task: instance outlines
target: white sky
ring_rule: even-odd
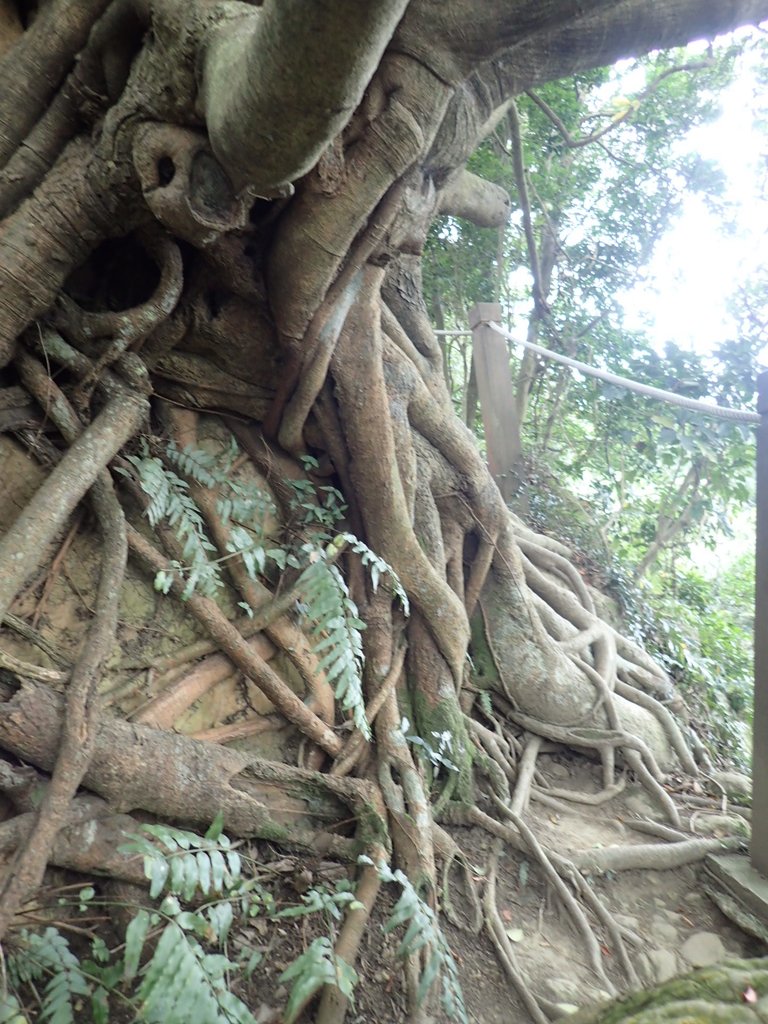
[[[754,124],[753,78],[746,71],[722,96],[722,114],[715,122],[690,132],[687,146],[720,164],[728,179],[726,198],[731,205],[736,231],[730,234],[702,200],[692,195],[685,202],[681,217],[657,245],[646,282],[619,297],[625,309],[628,327],[645,327],[660,352],[670,339],[682,347],[707,352],[736,332],[725,305],[741,279],[757,274],[761,262],[768,264],[768,201],[763,190],[766,179],[768,142]],[[768,365],[768,351],[763,360]]]

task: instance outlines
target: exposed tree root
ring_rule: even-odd
[[[171,820],[183,821],[205,828],[222,810],[228,830],[237,835],[260,837],[353,859],[384,831],[377,788],[361,780],[332,778],[328,775],[257,759],[213,744],[205,744],[165,731],[105,718],[96,736],[94,753],[83,780],[87,787],[104,798],[116,812],[140,808]],[[0,704],[0,746],[48,772],[53,766],[63,710],[61,698],[43,686],[27,682]],[[309,826],[317,816],[329,828],[348,817],[342,808],[349,807],[360,835],[357,840]]]
[[[120,595],[127,556],[126,526],[122,509],[114,493],[109,473],[103,468],[95,477],[91,497],[101,533],[102,557],[94,619],[88,629],[85,644],[72,670],[66,694],[65,714],[50,783],[41,802],[35,824],[5,878],[0,893],[0,937],[4,936],[18,908],[39,886],[57,833],[64,824],[68,807],[84,776],[95,747],[98,711],[95,697],[101,669],[114,644]],[[74,411],[67,407],[66,399],[51,382],[44,368],[25,355],[19,362],[24,383],[51,415],[67,441],[74,445],[82,432]],[[135,430],[137,411],[134,407],[132,424]]]
[[[338,755],[342,745],[340,738],[306,706],[244,639],[211,599],[193,594],[184,604],[219,645],[220,649],[260,688],[284,716],[331,756]],[[131,549],[153,573],[170,570],[170,563],[144,538],[129,525],[128,539]],[[179,597],[183,591],[183,584],[175,580],[170,591]]]
[[[486,928],[497,953],[502,968],[529,1014],[534,1024],[549,1024],[549,1019],[544,1013],[525,980],[517,964],[512,944],[508,938],[496,904],[496,881],[498,869],[498,861],[504,845],[501,839],[497,838],[493,841],[486,874],[486,884],[483,901],[483,908]]]
[[[354,965],[360,943],[367,925],[381,885],[378,872],[374,865],[362,865],[356,891],[356,901],[359,905],[347,911],[343,926],[335,944],[335,953],[351,966]],[[316,1018],[317,1024],[342,1024],[348,1008],[348,1000],[335,985],[326,985],[323,991]],[[380,848],[371,850],[370,854],[375,864],[386,857],[385,851]]]
[[[603,872],[636,869],[649,869],[656,870],[673,869],[702,860],[707,854],[742,848],[744,844],[744,838],[735,836],[723,838],[697,838],[664,844],[642,845],[619,847],[588,851],[573,858],[574,864],[583,870],[593,872]]]

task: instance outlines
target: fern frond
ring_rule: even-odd
[[[79,960],[70,950],[66,938],[55,928],[49,927],[41,934],[23,930],[19,937],[17,950],[9,956],[7,962],[9,979],[15,988],[18,984],[47,977],[39,1020],[53,1024],[76,1024],[75,1007],[80,998],[90,996],[92,987],[82,973]]]
[[[353,991],[358,979],[356,971],[334,952],[330,939],[326,935],[315,939],[303,954],[296,959],[280,976],[280,982],[294,981],[283,1017],[284,1024],[293,1024],[307,1003],[327,984],[335,984],[345,997],[352,1001]]]
[[[223,584],[218,566],[208,556],[216,550],[206,533],[204,519],[197,505],[189,493],[188,483],[164,465],[161,459],[149,455],[145,444],[141,456],[127,456],[128,460],[134,468],[138,484],[150,499],[146,513],[152,527],[165,520],[181,542],[184,558],[188,564],[184,569],[176,562],[172,571],[159,574],[155,582],[157,590],[167,593],[175,576],[185,576],[186,582],[182,598],[187,599],[195,589],[212,598]]]
[[[422,899],[407,876],[400,869],[393,871],[385,861],[375,865],[382,881],[400,884],[401,894],[383,931],[390,932],[401,925],[407,924],[405,933],[398,949],[398,955],[403,959],[428,945],[430,949],[429,958],[420,979],[417,994],[417,1005],[424,1000],[433,984],[439,979],[441,988],[441,1003],[447,1015],[461,1024],[469,1024],[455,958],[441,929],[435,911]],[[369,857],[360,857],[360,862],[373,864]]]
[[[142,973],[142,979],[137,994],[141,1002],[140,1020],[147,1024],[188,1024],[193,1021],[197,1024],[255,1024],[255,1019],[245,1005],[227,989],[225,972],[236,969],[236,965],[222,954],[206,954],[202,946],[175,922],[170,922],[163,931],[152,958]]]
[[[130,836],[128,842],[120,845],[120,852],[143,855],[145,875],[150,882],[150,895],[154,898],[164,891],[191,900],[198,892],[208,896],[211,892],[225,894],[239,889],[242,881],[242,862],[239,854],[230,848],[231,844],[227,836],[220,834],[215,840],[163,824],[141,825],[141,832]],[[152,837],[166,849],[161,849],[147,837]]]
[[[167,458],[184,474],[207,488],[218,490],[217,511],[226,525],[231,519],[247,526],[261,536],[266,516],[275,512],[274,504],[267,493],[253,483],[236,480],[231,476],[232,466],[240,452],[233,437],[228,453],[215,455],[194,446],[187,446],[181,450],[171,441],[166,448]]]
[[[165,450],[168,460],[186,475],[207,488],[214,488],[219,481],[220,469],[217,456],[194,446],[186,446],[180,451],[174,441],[170,441]]]
[[[335,543],[344,542],[351,550],[359,555],[363,564],[369,572],[373,589],[375,592],[382,576],[387,577],[390,581],[393,592],[400,602],[405,614],[409,616],[410,610],[409,601],[406,593],[395,570],[383,559],[370,549],[367,545],[352,534],[344,533],[336,538]]]
[[[350,710],[356,726],[368,740],[372,734],[366,717],[362,689],[362,672],[364,661],[361,632],[366,627],[359,617],[357,608],[350,595],[339,569],[321,558],[306,567],[296,586],[302,592],[311,626],[311,636],[316,654],[324,654],[319,663],[318,669],[325,672],[337,698],[345,710]]]
[[[28,1020],[16,996],[10,993],[6,993],[0,997],[0,1024],[28,1024]]]

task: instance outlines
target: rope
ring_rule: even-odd
[[[517,338],[496,323],[487,321],[487,326],[506,339],[514,343],[519,344],[543,357],[580,371],[585,374],[649,397],[715,417],[739,422],[752,423],[761,423],[761,416],[757,413],[746,410],[734,409],[710,404],[700,400],[685,397],[672,392],[631,380],[586,364],[533,343]]]

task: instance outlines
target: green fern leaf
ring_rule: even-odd
[[[458,974],[458,969],[451,950],[439,926],[435,912],[419,895],[406,875],[400,869],[393,871],[385,862],[376,865],[381,880],[388,883],[397,882],[401,887],[401,894],[384,929],[386,933],[408,921],[408,927],[398,949],[398,955],[404,958],[427,945],[431,946],[431,954],[421,978],[417,992],[417,1003],[422,1001],[439,977],[441,988],[441,1003],[448,1016],[464,1024],[469,1024]],[[372,863],[368,857],[360,857],[360,863]]]
[[[225,956],[218,954],[206,954],[200,945],[173,921],[163,931],[152,959],[145,970],[138,993],[142,1003],[141,1020],[147,1024],[214,1024],[256,1024],[247,1007],[231,993],[227,991],[225,974],[236,966]]]
[[[327,984],[337,984],[337,958],[328,937],[324,936],[315,939],[305,952],[294,961],[280,976],[280,982],[294,981],[283,1017],[284,1024],[293,1024],[307,1003]],[[338,971],[340,980],[349,990],[343,994],[350,996],[357,977],[354,970],[345,965],[355,975],[350,987],[350,976],[345,972]]]
[[[351,710],[355,726],[370,740],[371,732],[365,714],[362,690],[362,672],[364,660],[360,631],[366,627],[360,619],[355,605],[349,596],[347,585],[337,567],[321,558],[309,565],[301,575],[298,585],[305,599],[313,647],[316,654],[326,653],[319,663],[318,669],[325,672],[337,698],[345,710]]]
[[[0,999],[0,1024],[29,1024],[15,995],[6,992]]]
[[[197,883],[201,892],[207,896],[211,890],[211,864],[209,854],[203,850],[196,853],[197,869]]]
[[[138,972],[140,960],[150,925],[150,914],[144,909],[139,909],[126,928],[125,939],[125,950],[123,964],[123,979],[131,982]]]
[[[394,593],[400,602],[406,615],[410,613],[409,601],[406,593],[395,571],[385,560],[381,558],[364,543],[352,534],[347,533],[339,535],[336,541],[340,539],[349,546],[351,550],[360,555],[363,563],[369,570],[374,591],[376,590],[381,576],[385,576],[389,578]]]
[[[227,940],[230,929],[234,919],[234,913],[230,902],[219,902],[208,908],[206,912],[209,928],[215,936],[215,941],[222,946]]]
[[[82,997],[90,997],[91,987],[83,975],[78,958],[72,953],[65,938],[54,928],[48,927],[42,936],[29,936],[37,956],[42,960],[47,961],[47,966],[53,973],[45,988],[39,1021],[54,1024],[76,1024],[75,1003]]]

